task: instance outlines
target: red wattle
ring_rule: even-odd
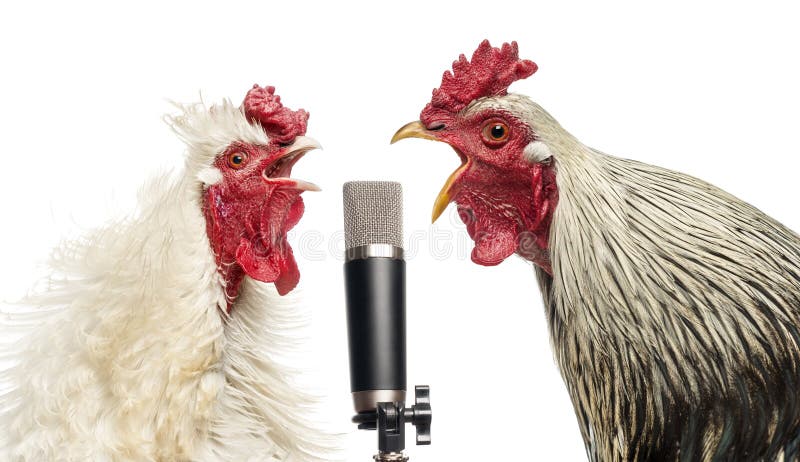
[[[304,203],[301,197],[298,196],[296,200],[291,204],[287,213],[284,223],[284,232],[287,232],[296,226],[302,217],[304,212]]]
[[[510,256],[516,251],[517,247],[515,227],[511,226],[495,226],[489,231],[481,230],[479,226],[473,237],[475,241],[475,246],[472,251],[471,256],[472,261],[483,266],[493,266],[497,265]]]
[[[550,225],[553,213],[558,201],[558,194],[553,166],[521,164],[519,168],[500,178],[494,170],[473,168],[461,175],[460,193],[455,199],[461,220],[466,224],[467,231],[475,244],[471,256],[473,262],[485,266],[494,266],[516,253],[540,266],[548,273],[552,272],[548,253]],[[486,201],[486,197],[503,198],[499,200]]]
[[[285,295],[296,287],[300,278],[300,273],[291,248],[287,246],[281,262],[281,270],[279,276],[274,282],[276,289],[280,295]]]
[[[264,282],[273,282],[277,280],[281,271],[280,259],[275,259],[272,254],[268,255],[256,255],[255,250],[252,244],[249,240],[242,238],[236,250],[235,255],[236,262],[240,265],[246,274],[254,279]]]

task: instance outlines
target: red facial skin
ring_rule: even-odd
[[[216,159],[214,166],[222,172],[223,180],[210,186],[205,193],[203,207],[206,218],[207,231],[220,273],[224,278],[229,311],[239,292],[241,282],[245,274],[261,282],[274,282],[277,290],[282,296],[292,290],[299,282],[299,272],[291,248],[286,239],[286,233],[298,223],[304,211],[304,206],[300,195],[303,191],[293,187],[294,183],[279,177],[289,177],[293,165],[303,154],[287,157],[288,147],[272,140],[269,145],[254,145],[243,143],[233,143]],[[245,156],[241,165],[236,165],[233,157],[238,154]]]
[[[421,138],[433,138],[451,144],[465,163],[451,177],[449,190],[445,192],[458,206],[459,214],[475,244],[471,260],[482,265],[496,265],[515,252],[538,265],[552,275],[548,246],[550,226],[558,195],[552,158],[540,163],[530,163],[523,155],[524,148],[537,138],[532,129],[511,114],[492,109],[465,117],[463,112],[473,102],[481,98],[506,96],[508,88],[514,81],[527,78],[539,69],[534,62],[519,58],[517,42],[505,43],[499,48],[492,47],[488,40],[483,40],[468,61],[463,54],[453,63],[452,71],[445,71],[439,88],[434,89],[431,100],[420,113],[420,121],[425,131]],[[492,139],[485,130],[486,125],[500,122],[507,128],[507,137]]]
[[[475,244],[471,257],[475,263],[487,266],[496,265],[515,252],[538,265],[552,275],[548,249],[549,232],[553,214],[558,200],[558,194],[552,160],[545,163],[531,163],[524,158],[523,149],[536,138],[531,129],[517,118],[501,111],[488,110],[467,118],[455,117],[447,121],[440,119],[427,128],[434,137],[451,145],[466,164],[461,167],[450,188],[450,197],[458,206],[459,214]],[[495,142],[487,132],[487,128],[497,123],[506,124],[508,136],[505,140]]]

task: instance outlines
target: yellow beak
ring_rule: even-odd
[[[411,138],[418,138],[436,141],[440,141],[425,128],[420,121],[415,121],[407,124],[400,128],[393,136],[390,144],[393,144],[402,139]]]
[[[450,191],[456,179],[467,164],[465,162],[449,176],[436,198],[433,208],[432,215],[432,223],[438,219],[447,207],[451,199],[451,195]],[[391,139],[391,145],[402,139],[411,138],[418,138],[435,141],[442,141],[425,128],[420,121],[415,121],[405,125],[398,130]]]

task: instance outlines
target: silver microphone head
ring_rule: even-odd
[[[344,184],[343,191],[345,248],[348,260],[359,258],[377,257],[402,258],[403,239],[402,222],[402,188],[400,183],[387,181],[352,181]]]

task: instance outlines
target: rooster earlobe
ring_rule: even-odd
[[[523,151],[523,156],[525,160],[532,164],[546,162],[552,157],[552,153],[549,147],[543,141],[533,141],[526,146]]]
[[[196,178],[200,181],[206,186],[210,186],[218,183],[222,181],[223,176],[219,169],[212,167],[204,167],[197,173]]]

